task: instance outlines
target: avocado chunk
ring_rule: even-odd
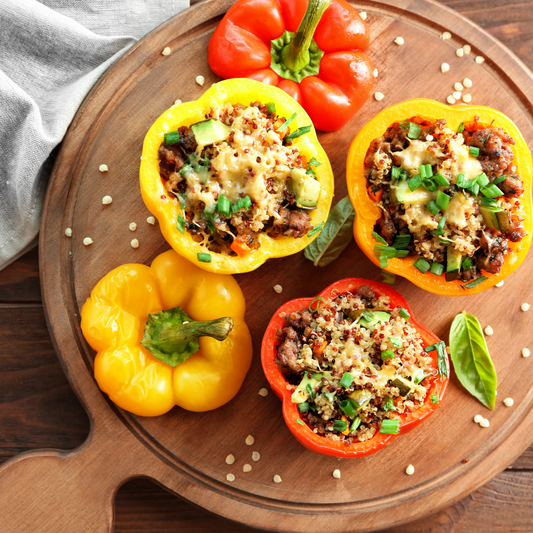
[[[370,402],[375,396],[374,394],[364,388],[363,390],[357,390],[347,395],[350,399],[357,403],[358,409],[359,410]]]
[[[313,176],[308,174],[302,169],[292,169],[291,174],[291,189],[295,196],[295,202],[298,207],[309,208],[313,208],[317,206],[321,190],[321,185]]]
[[[447,245],[447,272],[459,271],[462,261],[462,255],[456,252],[451,245]]]
[[[479,210],[483,217],[485,223],[488,227],[496,229],[504,232],[509,231],[510,227],[507,212],[501,208],[496,206],[486,206],[480,205]]]
[[[219,142],[227,140],[232,128],[215,119],[209,119],[190,125],[198,144],[203,146],[207,146],[217,142]]]
[[[400,180],[396,186],[392,185],[391,188],[391,202],[396,205],[402,204],[417,205],[426,205],[432,198],[431,192],[423,187],[419,187],[413,191],[410,190],[407,180]]]
[[[303,379],[300,383],[297,388],[293,393],[291,397],[291,402],[299,404],[308,400],[309,398],[309,393],[307,389],[308,384],[314,392],[315,387],[321,382],[322,378],[326,377],[325,374],[319,373],[306,372]]]
[[[359,324],[367,329],[371,329],[377,324],[381,322],[388,322],[391,317],[390,313],[382,311],[369,311],[364,313],[361,318]]]

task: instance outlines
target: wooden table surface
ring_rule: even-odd
[[[89,419],[70,387],[54,351],[44,318],[39,281],[38,250],[34,249],[5,269],[0,274],[0,463],[18,453],[43,448],[73,449],[83,443],[89,432]],[[425,519],[387,530],[391,533],[446,533],[469,533],[475,529],[485,532],[533,532],[533,444],[522,456],[488,484],[457,503]],[[118,492],[115,506],[116,532],[139,533],[144,530],[153,533],[179,530],[187,533],[228,532],[242,533],[257,531],[210,514],[173,496],[149,480],[137,479],[127,482]],[[533,71],[533,0],[505,2],[493,0],[444,0],[444,4],[468,17],[502,41]]]

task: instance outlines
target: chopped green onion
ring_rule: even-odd
[[[361,419],[358,415],[353,421],[350,427],[350,434],[353,434],[357,430],[361,423]]]
[[[439,173],[435,175],[434,174],[433,178],[438,185],[441,186],[449,186],[450,184],[448,180],[441,174]]]
[[[446,210],[449,204],[450,198],[447,194],[439,190],[437,194],[436,203],[438,207],[442,210]]]
[[[430,396],[431,402],[432,404],[436,404],[439,403],[439,399],[438,395],[434,394]]]
[[[311,400],[313,400],[315,396],[315,391],[311,384],[309,383],[307,383],[306,388],[307,391]]]
[[[461,270],[463,271],[468,270],[472,268],[472,265],[470,257],[466,257],[463,261],[461,265]]]
[[[274,102],[268,102],[266,105],[267,109],[269,113],[276,113],[276,107]]]
[[[412,265],[416,268],[420,271],[420,272],[425,273],[430,269],[430,264],[425,260],[426,259],[420,258]]]
[[[374,247],[374,254],[377,258],[382,256],[386,256],[387,258],[391,258],[395,257],[397,252],[395,248],[393,247],[385,246],[380,244],[376,244]]]
[[[401,308],[399,312],[399,315],[406,320],[407,320],[410,318],[410,314],[405,308]]]
[[[351,418],[356,415],[357,410],[356,408],[350,400],[346,399],[344,399],[339,403],[339,407],[341,410],[347,417]]]
[[[421,130],[421,126],[415,123],[409,122],[409,130],[407,136],[408,138],[413,139],[418,139]]]
[[[186,197],[185,193],[178,193],[178,197],[181,209],[185,209],[186,207]]]
[[[492,185],[488,187],[481,190],[482,194],[486,197],[491,198],[495,198],[503,195],[504,193],[497,186],[497,185],[492,184]]]
[[[382,282],[391,285],[395,284],[396,278],[395,274],[394,274],[382,269],[381,271],[382,281]]]
[[[422,183],[423,187],[427,189],[428,191],[432,192],[436,190],[437,190],[437,185],[433,180],[432,178],[424,178],[426,179],[422,179]]]
[[[457,181],[456,183],[458,187],[464,188],[468,186],[469,182],[469,180],[467,180],[464,173],[460,173],[457,177]]]
[[[472,193],[475,197],[476,196],[479,194],[480,186],[475,180],[472,180],[468,188]]]
[[[487,277],[483,276],[481,276],[481,277],[466,284],[462,285],[463,288],[468,289],[472,288],[480,284],[488,279]]]
[[[386,269],[388,266],[388,256],[385,255],[381,255],[379,258],[379,264],[381,269]]]
[[[479,155],[479,149],[478,147],[470,146],[469,149],[469,154],[475,157],[478,157]]]
[[[208,263],[210,263],[212,259],[210,254],[208,253],[206,253],[198,252],[197,257],[198,261]]]
[[[321,303],[325,303],[325,300],[321,297],[315,297],[310,303],[308,307],[309,311],[312,313],[318,311],[320,304]],[[313,304],[316,303],[316,307],[314,308],[313,309]]]
[[[386,351],[382,351],[381,354],[382,360],[387,361],[385,360],[391,359],[395,357],[395,354],[393,350],[384,350]]]
[[[311,126],[309,124],[308,126],[304,126],[299,128],[285,137],[285,141],[291,141],[298,137],[299,137],[307,133],[311,130]]]
[[[439,242],[442,244],[446,244],[446,245],[455,243],[454,242],[454,241],[448,238],[444,237],[439,237]]]
[[[277,131],[278,133],[284,131],[290,124],[290,123],[294,121],[298,114],[296,111],[295,113],[279,127]]]
[[[169,145],[175,144],[179,143],[180,135],[178,131],[170,131],[172,132],[165,133],[164,136],[164,144]]]
[[[485,206],[494,207],[498,206],[498,203],[496,199],[482,197],[481,200],[481,205]]]
[[[298,405],[298,409],[300,413],[305,413],[309,410],[310,406],[309,402],[303,402],[299,404]]]
[[[354,378],[352,374],[348,372],[344,372],[342,377],[340,381],[339,380],[339,385],[346,388],[349,388],[352,383]]]
[[[177,222],[176,226],[179,231],[183,234],[185,233],[185,221],[181,213],[179,213],[177,218]]]
[[[307,426],[306,425],[301,419],[297,418],[296,420],[295,418],[295,422],[303,426]]]
[[[233,204],[232,209],[233,214],[241,209],[243,209],[248,210],[252,205],[252,201],[248,195],[244,198],[240,198]]]
[[[397,249],[397,250],[402,249],[407,249],[411,240],[411,234],[403,234],[399,235],[396,235],[393,242],[393,247]]]
[[[458,128],[457,131],[457,133],[462,133],[464,131],[465,127],[464,123],[461,123]]]
[[[394,405],[394,401],[392,397],[387,397],[385,401],[383,402],[382,403],[382,408],[384,411],[395,410],[396,410],[395,406]]]
[[[407,171],[401,167],[397,167],[393,166],[391,170],[391,180],[396,181],[394,180],[406,179],[408,175]]]
[[[410,251],[408,250],[397,250],[395,256],[395,257],[399,258],[403,258],[408,256],[410,253]]]
[[[380,429],[380,434],[399,434],[399,420],[384,419],[382,422]]]
[[[426,164],[421,166],[424,167],[425,171],[424,171],[427,178],[433,177],[433,172],[432,165],[430,164]],[[422,174],[421,175],[422,177]]]
[[[493,184],[496,185],[504,181],[507,177],[507,175],[503,175],[497,178],[493,181]]]
[[[328,391],[327,391],[322,394],[327,398],[327,399],[330,403],[334,403],[335,399],[335,395]]]
[[[435,350],[436,350],[436,342],[435,344],[429,345],[424,348],[424,351],[427,353],[431,352]]]
[[[213,214],[210,210],[203,210],[202,212],[202,216],[205,220],[208,228],[211,234],[213,234],[217,231]]]
[[[408,129],[410,124],[408,120],[399,122],[399,124],[400,128],[404,129]]]
[[[476,182],[483,188],[487,186],[490,182],[489,178],[488,177],[485,173],[482,173],[476,177]]]
[[[444,377],[448,377],[448,371],[446,353],[446,346],[444,342],[445,341],[441,341],[436,344],[436,348],[438,356],[437,368],[442,381]]]
[[[442,216],[440,220],[439,219],[438,227],[437,225],[438,230],[442,230],[443,231],[447,218],[446,216]]]
[[[417,174],[407,182],[410,190],[413,191],[417,189],[422,184],[422,180],[419,174]]]
[[[393,345],[394,346],[399,349],[403,347],[403,343],[402,343],[401,339],[394,337],[389,337],[389,339],[388,339]]]
[[[219,212],[229,217],[231,213],[231,209],[232,205],[230,200],[222,194],[220,194],[218,198],[217,208]]]
[[[342,420],[335,420],[333,426],[334,431],[338,431],[342,433],[348,429],[348,424],[346,421]]]
[[[427,165],[423,165],[420,165],[419,170],[420,178],[421,176],[422,180],[427,179],[425,178],[432,177],[427,174]]]
[[[442,275],[444,271],[444,267],[442,264],[438,263],[432,263],[430,270],[430,272],[438,276],[440,276]]]
[[[191,165],[187,164],[186,164],[179,170],[179,174],[183,177],[185,177],[189,174],[193,172],[193,169]]]
[[[382,244],[386,246],[388,246],[388,244],[386,240],[374,231],[371,232],[371,233],[375,240]]]
[[[427,205],[426,203],[426,207],[430,213],[434,216],[435,216],[440,212],[440,208],[434,200],[430,200],[430,201]]]
[[[320,232],[322,232],[321,231],[325,225],[325,222],[322,222],[312,228],[307,234],[308,237],[311,237]]]

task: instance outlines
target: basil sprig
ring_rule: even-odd
[[[489,353],[481,327],[476,317],[464,311],[457,315],[452,323],[450,333],[450,348],[451,358],[456,375],[463,386],[486,407],[493,410],[495,406],[497,379],[496,372]]]
[[[355,211],[348,196],[338,202],[330,212],[326,224],[317,238],[305,248],[304,254],[306,258],[313,262],[314,266],[326,266],[337,258],[353,239],[353,225],[355,218]]]

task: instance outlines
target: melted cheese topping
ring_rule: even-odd
[[[409,146],[402,151],[394,153],[395,158],[398,158],[401,162],[401,166],[408,171],[410,175],[414,175],[418,173],[420,165],[429,164],[433,165],[438,163],[438,160],[434,152],[428,150],[428,148],[435,149],[439,146],[434,142],[427,142],[416,140],[412,140]]]

